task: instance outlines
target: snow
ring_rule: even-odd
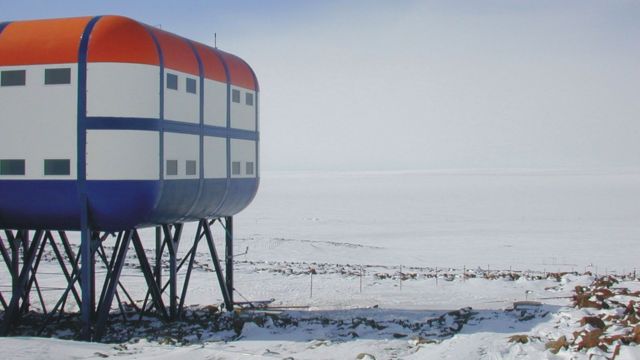
[[[121,343],[97,344],[46,338],[13,337],[0,338],[5,357],[19,359],[98,358],[109,357],[145,359],[266,359],[391,358],[414,359],[587,359],[591,353],[562,350],[556,355],[545,349],[545,342],[583,328],[577,322],[591,310],[572,308],[570,298],[576,285],[587,286],[595,277],[584,272],[616,274],[631,273],[637,265],[637,240],[640,236],[640,173],[592,171],[519,171],[380,172],[360,173],[264,173],[258,195],[251,206],[234,218],[237,254],[235,268],[236,300],[275,300],[271,306],[294,307],[276,315],[252,314],[259,320],[245,322],[239,337],[232,331],[213,333],[199,329],[176,345],[151,337],[137,337]],[[203,264],[207,263],[206,246],[201,245],[186,303],[196,307],[223,302],[213,275]],[[53,303],[63,280],[52,260],[41,265],[39,282],[52,288],[43,295]],[[123,270],[122,281],[138,300],[144,297],[144,280],[132,265]],[[540,301],[543,305],[523,312],[511,309],[515,301],[526,300]],[[640,353],[636,346],[622,346],[618,359],[639,359]],[[509,342],[510,336],[525,334],[532,340],[525,344]],[[640,282],[631,280],[617,285],[634,291],[640,289]],[[451,313],[470,307],[473,315],[463,320]],[[183,239],[192,239],[196,229],[192,223],[185,228]],[[295,322],[297,326],[276,324],[283,319]],[[549,272],[577,272],[554,277]],[[0,284],[9,285],[4,272]],[[154,242],[145,241],[148,252]],[[128,262],[135,263],[130,250]],[[40,306],[34,297],[32,307]],[[182,255],[189,249],[183,244]]]

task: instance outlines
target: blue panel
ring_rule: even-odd
[[[115,231],[153,224],[153,209],[158,197],[160,182],[152,180],[88,180],[86,184],[87,194],[89,203],[90,221],[93,228],[109,231]]]
[[[157,223],[171,223],[183,219],[197,199],[199,179],[171,180],[164,179],[162,194],[153,217],[153,221]]]
[[[259,133],[257,132],[239,129],[234,129],[209,125],[203,125],[176,121],[168,120],[162,120],[150,118],[134,118],[112,117],[87,117],[85,120],[85,129],[100,130],[106,129],[113,130],[139,130],[156,131],[160,129],[166,132],[190,134],[198,135],[201,133],[206,136],[225,137],[229,137],[235,139],[254,140],[255,141],[259,139]]]
[[[203,189],[195,204],[191,211],[187,216],[190,219],[196,220],[201,218],[205,218],[217,215],[215,211],[222,204],[225,194],[227,186],[227,178],[221,179],[204,179]]]
[[[0,228],[8,228],[17,229],[21,228],[34,229],[78,229],[80,225],[80,217],[77,184],[76,180],[0,180]]]
[[[227,195],[224,201],[223,207],[217,211],[219,216],[232,216],[244,209],[253,199],[258,189],[259,179],[255,178],[232,178],[230,184]]]
[[[255,196],[259,180],[251,177],[251,179],[232,179],[225,198],[227,179],[206,179],[201,193],[198,198],[198,179],[188,180],[165,180],[163,198],[158,202],[160,181],[146,180],[86,180],[86,192],[89,204],[90,221],[94,230],[114,231],[182,220],[192,220],[215,216],[232,216],[246,207]],[[75,230],[80,229],[80,203],[78,199],[77,182],[73,180],[0,180],[0,228],[58,229]],[[196,205],[188,216],[186,215],[195,200]],[[224,197],[224,204],[216,211]],[[157,201],[159,206],[154,210]]]

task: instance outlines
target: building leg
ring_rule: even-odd
[[[92,334],[92,322],[94,310],[93,304],[95,300],[91,298],[95,295],[94,288],[95,282],[94,253],[92,247],[93,235],[89,227],[88,216],[88,205],[85,198],[81,212],[81,229],[80,262],[81,266],[80,273],[80,282],[82,294],[82,300],[80,309],[82,326],[80,336],[82,340],[90,341]]]
[[[234,293],[233,278],[233,217],[225,217],[225,282],[229,299],[230,304],[234,305],[233,291]]]

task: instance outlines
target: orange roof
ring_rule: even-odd
[[[197,60],[190,45],[186,39],[162,30],[148,26],[149,31],[153,32],[159,42],[163,55],[165,68],[167,68],[199,76],[199,69]]]
[[[90,35],[87,58],[87,62],[117,62],[159,65],[160,61],[153,36],[155,36],[161,48],[165,67],[198,76],[200,71],[194,49],[202,60],[205,78],[223,82],[229,81],[233,85],[257,91],[259,87],[253,72],[246,62],[236,56],[193,41],[193,48],[187,39],[122,16],[102,16],[96,23]],[[77,62],[81,38],[91,17],[18,21],[9,23],[0,34],[0,66],[70,63]],[[225,64],[228,70],[229,80],[224,71]]]
[[[11,22],[0,35],[0,66],[47,64],[74,63],[78,61],[78,53],[80,42],[83,32],[91,17],[37,20]]]
[[[144,26],[136,21],[125,17],[117,16],[103,16],[96,24],[90,36],[90,40],[88,48],[88,62],[120,62],[159,65],[159,59],[156,47],[152,37]]]
[[[236,56],[217,49],[213,50],[219,53],[228,67],[230,78],[230,82],[234,85],[248,89],[259,91],[259,86],[255,78],[252,70],[244,60]]]
[[[193,42],[195,48],[201,59],[203,63],[204,70],[204,74],[205,78],[222,82],[226,83],[227,81],[223,63],[221,57],[211,48],[205,45],[195,42]]]

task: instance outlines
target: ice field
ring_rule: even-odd
[[[573,308],[570,299],[576,285],[585,286],[594,281],[594,275],[631,273],[639,266],[637,245],[640,238],[640,171],[491,171],[471,171],[334,173],[302,172],[263,173],[257,199],[235,218],[236,249],[236,301],[274,299],[273,306],[293,307],[282,316],[298,325],[278,325],[277,321],[246,322],[240,334],[229,332],[211,333],[199,328],[177,344],[142,335],[120,344],[87,344],[66,340],[31,338],[0,338],[0,344],[9,358],[47,359],[115,357],[119,358],[264,359],[475,359],[569,359],[606,358],[606,352],[561,350],[557,355],[545,349],[545,341],[582,329],[580,318],[601,313],[594,310]],[[187,299],[188,305],[201,306],[223,302],[212,273],[196,269]],[[527,314],[508,311],[516,300],[539,300],[543,306]],[[135,268],[127,268],[121,280],[134,288],[144,289],[143,280]],[[622,346],[617,359],[634,359],[640,356],[637,346]],[[533,340],[526,344],[509,342],[510,336],[525,334]],[[640,290],[638,280],[619,283],[630,291]],[[186,226],[184,239],[191,239],[196,226]],[[546,277],[549,272],[575,272],[558,278]],[[508,278],[509,269],[521,277]],[[462,277],[463,268],[473,277]],[[364,319],[362,324],[354,324],[354,319]]]
[[[469,171],[358,173],[268,173],[263,176],[259,193],[251,206],[237,216],[237,238],[248,241],[250,248],[249,258],[307,261],[318,261],[396,265],[509,268],[557,271],[583,270],[598,267],[598,271],[628,271],[638,265],[635,251],[640,237],[640,172],[570,171],[484,171]],[[325,250],[313,251],[312,243],[303,241],[332,242],[367,246],[369,250],[349,248],[338,251]],[[292,242],[303,242],[291,247]]]

